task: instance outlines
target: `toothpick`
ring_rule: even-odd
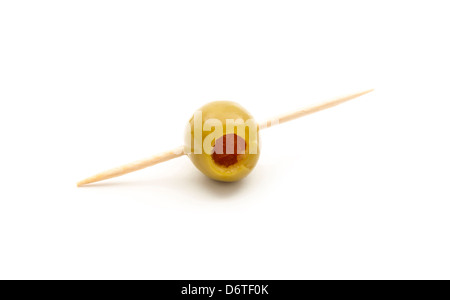
[[[299,118],[313,113],[333,107],[347,101],[358,97],[373,91],[375,89],[370,89],[365,91],[337,98],[318,104],[293,112],[286,114],[270,119],[265,122],[259,123],[259,129],[263,129],[267,128]]]
[[[185,155],[184,146],[180,146],[172,150],[158,154],[147,159],[140,160],[112,169],[105,171],[83,180],[77,183],[78,187],[88,184],[116,177],[142,169]],[[263,129],[302,117],[309,114],[329,108],[371,92],[374,89],[370,89],[362,92],[341,97],[329,101],[280,116],[277,118],[273,118],[265,122],[259,124],[259,129]]]
[[[85,179],[77,183],[78,187],[88,184],[120,176],[129,173],[161,163],[184,155],[184,146],[180,146],[172,150],[155,155],[147,159],[140,160],[112,169],[105,171]]]

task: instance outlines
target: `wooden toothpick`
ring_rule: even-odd
[[[345,102],[363,95],[373,91],[375,89],[368,89],[370,90],[363,91],[358,93],[352,94],[346,96],[340,97],[318,104],[305,108],[270,119],[265,122],[259,123],[259,129],[263,129],[267,128],[299,118],[313,113],[333,107]]]
[[[184,146],[180,146],[172,150],[158,154],[146,159],[136,161],[122,166],[105,171],[85,179],[77,183],[78,187],[88,184],[120,176],[129,173],[161,163],[184,155]]]
[[[180,146],[172,150],[158,154],[146,159],[136,161],[116,168],[105,171],[85,179],[77,183],[78,187],[88,184],[116,177],[142,169],[185,155],[184,146]],[[341,97],[302,109],[294,112],[288,113],[259,124],[259,129],[263,129],[271,127],[275,125],[283,123],[335,106],[373,91],[373,89]]]

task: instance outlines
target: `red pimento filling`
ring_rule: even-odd
[[[235,134],[227,134],[216,140],[212,153],[212,158],[215,163],[224,167],[228,167],[237,163],[242,158],[245,153],[246,148],[246,144],[245,140],[241,137]]]

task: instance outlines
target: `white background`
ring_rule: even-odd
[[[0,8],[0,279],[450,279],[450,214],[449,169],[450,58],[448,1],[241,1],[1,1]],[[260,132],[263,150],[258,165],[246,180],[233,184],[216,183],[206,178],[184,157],[90,187],[76,188],[75,183],[88,175],[182,145],[185,122],[198,107],[212,100],[231,100],[241,103],[259,120],[321,101],[373,87],[376,91],[341,106]]]

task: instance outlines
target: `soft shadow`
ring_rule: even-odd
[[[167,189],[167,194],[173,193],[186,195],[190,195],[196,198],[205,197],[209,199],[229,199],[245,190],[244,186],[248,184],[247,179],[236,182],[221,182],[210,179],[200,173],[198,174],[174,174],[173,176],[167,177],[150,178],[147,180],[122,180],[118,179],[110,181],[94,183],[80,187],[82,189],[118,189],[122,190],[131,188],[135,191],[141,189],[144,193],[149,193],[157,187],[159,190],[163,189]]]
[[[244,188],[246,180],[245,179],[235,182],[221,182],[213,180],[202,175],[194,177],[195,184],[197,187],[202,188],[204,193],[219,198],[223,199],[227,199],[238,194],[242,192],[246,188]]]

